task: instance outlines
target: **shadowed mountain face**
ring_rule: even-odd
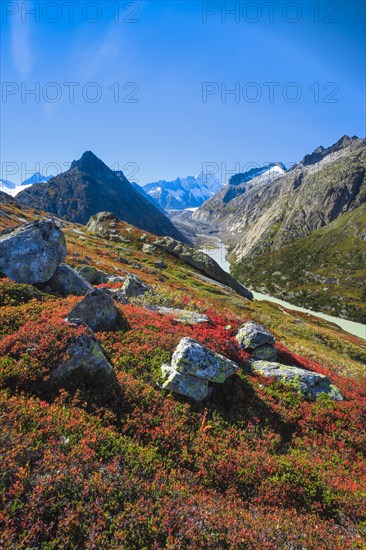
[[[18,202],[24,205],[41,209],[73,222],[86,224],[91,216],[101,211],[108,211],[113,213],[121,220],[160,236],[169,236],[184,241],[186,240],[168,218],[136,190],[125,177],[122,172],[116,173],[110,170],[99,158],[89,151],[84,153],[80,159],[72,162],[70,169],[45,183],[40,183],[25,190],[17,195]]]

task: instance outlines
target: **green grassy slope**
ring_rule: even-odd
[[[366,248],[365,237],[366,207],[363,205],[353,211],[342,215],[327,226],[313,232],[308,236],[291,243],[278,250],[244,259],[232,267],[232,272],[237,279],[245,282],[247,286],[287,300],[295,304],[359,322],[366,323],[366,308],[365,304],[366,292],[365,280]]]

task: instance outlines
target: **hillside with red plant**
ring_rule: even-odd
[[[0,548],[177,549],[327,549],[366,548],[366,432],[366,353],[365,342],[322,320],[265,302],[252,302],[207,279],[175,257],[160,250],[146,255],[142,247],[156,238],[122,222],[117,227],[123,245],[86,232],[84,226],[62,222],[68,250],[67,264],[76,267],[86,263],[115,276],[132,272],[156,290],[153,304],[205,313],[211,322],[194,325],[185,324],[147,308],[144,299],[116,306],[129,322],[129,331],[96,332],[96,336],[115,373],[118,383],[111,391],[88,385],[60,387],[51,376],[56,366],[66,358],[69,343],[88,329],[64,322],[69,310],[83,299],[78,296],[60,297],[6,278],[0,279],[0,325],[1,475]],[[238,347],[234,334],[248,319],[260,322],[275,334],[279,362],[326,375],[340,390],[345,400],[336,402],[324,395],[311,402],[282,382],[251,373],[247,367],[248,353]],[[240,369],[200,403],[161,389],[159,382],[160,366],[168,361],[182,337],[189,337],[236,362]],[[12,204],[1,204],[0,230],[40,217],[39,212]],[[101,287],[118,288],[122,283],[106,283]],[[155,266],[163,260],[164,270]]]

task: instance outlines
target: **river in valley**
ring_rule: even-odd
[[[309,310],[299,306],[294,305],[278,298],[256,292],[252,290],[253,295],[256,300],[263,300],[275,303],[285,308],[315,316],[337,325],[350,334],[357,336],[366,340],[366,325],[335,317],[322,313]],[[217,245],[217,248],[209,247],[205,247],[202,251],[213,258],[224,270],[230,273],[230,265],[226,258],[227,254],[227,247],[220,241],[216,241]]]

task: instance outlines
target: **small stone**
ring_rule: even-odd
[[[344,400],[337,387],[332,384],[326,376],[294,366],[289,366],[274,362],[249,359],[248,362],[254,372],[266,377],[273,377],[280,380],[303,395],[307,400],[316,400],[320,394],[325,394],[335,400]]]
[[[181,373],[177,371],[171,365],[163,364],[161,368],[163,382],[161,387],[166,390],[172,391],[191,398],[197,401],[201,401],[207,397],[209,392],[209,387],[207,381],[188,374]]]
[[[128,330],[130,328],[127,321],[120,311],[115,307],[113,299],[109,292],[105,292],[101,289],[93,289],[87,293],[84,299],[79,302],[68,314],[68,321],[77,323],[80,322],[86,325],[94,331]]]
[[[66,264],[61,264],[57,269],[53,277],[49,280],[44,288],[44,290],[61,295],[67,296],[70,295],[76,295],[81,296],[93,289],[92,285],[86,281],[83,277],[72,268]]]
[[[173,354],[172,361],[172,365],[179,373],[187,374],[213,382],[223,383],[227,378],[236,372],[239,368],[237,364],[229,359],[219,354],[212,351],[193,339],[189,338],[182,338]]]
[[[116,300],[122,303],[128,303],[130,298],[140,297],[148,293],[155,294],[153,288],[145,283],[135,275],[130,273],[126,278],[123,286],[120,290],[116,295]]]
[[[61,384],[71,381],[80,382],[82,380],[94,385],[100,384],[104,386],[109,386],[116,383],[115,373],[113,368],[104,355],[103,351],[94,337],[90,335],[80,335],[73,340],[66,349],[66,354],[71,357],[61,364],[53,371],[51,376],[53,380]]]
[[[161,306],[157,306],[155,307],[151,307],[150,309],[164,315],[168,315],[172,317],[176,321],[183,324],[192,325],[206,323],[212,323],[207,315],[191,311],[180,309],[172,308]]]
[[[252,321],[248,321],[244,326],[240,328],[236,336],[237,341],[243,349],[254,349],[265,344],[273,345],[275,343],[275,339],[273,335],[264,327],[258,323]]]
[[[162,270],[167,268],[167,265],[161,260],[154,262],[154,264],[153,265],[159,269],[161,269]]]
[[[146,254],[153,254],[156,249],[156,247],[150,244],[146,243],[145,243],[142,248],[142,252]]]
[[[106,283],[108,280],[108,274],[101,271],[92,266],[87,265],[83,265],[77,269],[77,272],[88,282],[93,285],[98,285]]]

